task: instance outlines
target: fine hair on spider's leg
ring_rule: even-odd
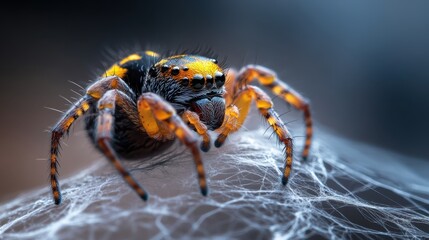
[[[273,108],[273,104],[270,97],[264,92],[260,89],[254,86],[248,86],[245,91],[243,89],[244,94],[248,91],[254,100],[255,99],[256,106],[261,114],[266,120],[272,128],[277,136],[279,141],[285,145],[285,152],[286,156],[283,175],[282,178],[282,184],[286,185],[288,181],[292,167],[293,155],[293,141],[291,136],[287,128]]]
[[[128,98],[125,94],[117,90],[108,90],[98,102],[97,108],[99,109],[98,119],[96,127],[96,141],[100,149],[103,153],[110,161],[115,167],[122,176],[129,186],[139,195],[141,199],[145,201],[148,199],[148,195],[145,191],[125,168],[120,161],[117,155],[111,145],[114,122],[115,111],[116,105],[125,105],[124,102],[127,101],[131,102],[132,100]]]
[[[60,141],[63,136],[68,133],[70,128],[74,121],[84,114],[90,108],[91,100],[89,96],[85,96],[72,106],[71,109],[66,112],[62,118],[54,127],[51,132],[51,139],[50,162],[50,180],[52,192],[54,199],[55,204],[61,204],[61,195],[59,183],[58,178],[58,157],[60,145]]]

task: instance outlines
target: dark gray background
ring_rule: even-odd
[[[0,199],[8,198],[26,189],[47,185],[47,163],[35,159],[48,157],[49,134],[43,132],[60,117],[57,113],[44,109],[45,106],[66,110],[65,102],[57,95],[74,96],[68,89],[78,89],[67,81],[74,81],[84,85],[110,63],[108,49],[121,54],[128,49],[149,48],[159,51],[210,46],[230,66],[238,67],[250,63],[257,63],[275,69],[279,76],[311,100],[316,124],[333,129],[337,134],[419,158],[429,159],[427,142],[429,116],[427,108],[429,97],[427,91],[429,84],[429,21],[427,1],[295,1],[216,1],[208,2],[196,1],[178,2],[156,1],[151,3],[142,1],[128,2],[107,1],[87,3],[49,1],[29,3],[21,2],[10,5],[2,5],[0,17],[1,80],[2,84],[0,98],[2,104],[0,145],[1,149]],[[81,126],[77,126],[64,149],[61,173],[64,178],[89,165],[98,155],[86,139]]]

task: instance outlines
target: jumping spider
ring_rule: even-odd
[[[220,67],[215,59],[194,55],[179,55],[163,58],[157,53],[149,51],[130,55],[107,70],[101,78],[86,89],[86,94],[68,110],[52,130],[50,160],[50,181],[55,204],[60,204],[61,196],[57,173],[58,157],[60,140],[69,130],[74,121],[87,112],[86,129],[94,144],[116,168],[128,184],[145,201],[148,197],[146,192],[123,166],[119,159],[140,157],[160,149],[160,147],[177,138],[191,151],[195,162],[201,194],[206,195],[208,190],[200,150],[207,152],[211,146],[208,131],[215,131],[219,134],[213,145],[221,147],[228,135],[238,130],[242,125],[248,114],[252,101],[256,102],[256,107],[272,128],[280,141],[285,147],[286,152],[282,183],[286,184],[291,171],[293,146],[291,137],[286,127],[273,108],[273,104],[269,96],[259,88],[248,84],[254,80],[258,80],[260,84],[270,89],[273,93],[304,113],[306,128],[306,139],[302,158],[308,157],[312,136],[312,121],[308,103],[303,97],[276,77],[274,72],[262,66],[250,65],[244,67],[238,72],[232,69],[225,71]],[[198,146],[199,138],[195,132],[203,139],[199,148]]]

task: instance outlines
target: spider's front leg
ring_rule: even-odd
[[[129,96],[134,96],[134,94],[130,88],[118,77],[112,76],[110,77],[102,78],[90,86],[87,90],[86,95],[81,98],[66,112],[60,120],[53,128],[51,132],[50,162],[50,182],[55,204],[61,204],[61,193],[58,178],[58,172],[57,168],[58,164],[58,157],[61,138],[67,133],[74,122],[92,107],[94,103],[104,95],[104,93],[110,89],[117,89],[125,93]]]
[[[142,200],[146,201],[148,197],[147,193],[145,191],[125,168],[119,160],[119,158],[110,144],[113,139],[112,134],[114,125],[115,117],[114,119],[116,106],[121,106],[125,110],[136,109],[136,107],[132,100],[128,96],[121,92],[117,90],[108,90],[98,102],[98,119],[96,129],[96,141],[98,146],[105,156],[106,156],[119,172],[123,178],[134,191],[139,195]]]
[[[222,125],[219,129],[220,133],[215,143],[216,148],[222,145],[229,133],[237,131],[243,124],[249,112],[252,101],[255,100],[256,105],[261,115],[265,118],[276,134],[278,138],[285,146],[286,156],[282,180],[282,182],[285,186],[288,181],[292,166],[293,154],[293,143],[292,138],[286,127],[273,108],[273,104],[270,97],[260,89],[254,86],[247,86],[247,87],[239,91],[235,96],[233,103],[226,110],[225,119]]]
[[[304,148],[302,155],[304,160],[307,159],[311,145],[313,132],[312,120],[311,116],[310,107],[308,101],[302,96],[278,78],[274,71],[264,67],[256,65],[249,65],[242,68],[237,75],[237,79],[234,87],[234,91],[237,92],[249,83],[255,79],[257,79],[260,84],[268,88],[275,94],[280,97],[285,101],[304,113],[304,116],[306,128],[306,138]]]
[[[158,136],[173,133],[183,144],[191,150],[196,167],[199,184],[202,195],[207,196],[207,185],[201,155],[198,146],[198,139],[193,132],[176,113],[175,109],[161,97],[153,93],[143,93],[138,100],[138,110],[142,124],[149,136]],[[167,127],[168,133],[163,132],[161,124]]]

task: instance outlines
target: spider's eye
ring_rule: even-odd
[[[206,78],[206,87],[207,89],[211,89],[213,85],[213,77],[211,75],[207,75]]]
[[[221,72],[217,71],[215,74],[215,79],[216,87],[219,88],[223,86],[225,82],[225,74]]]
[[[193,78],[192,77],[192,82],[191,84],[194,89],[198,90],[203,88],[204,84],[204,79],[202,75],[200,74],[195,74]]]
[[[177,66],[173,67],[171,70],[171,74],[174,75],[178,75],[180,71],[180,68]]]
[[[186,77],[184,77],[181,81],[182,86],[188,86],[189,84],[189,79]]]
[[[161,68],[161,72],[167,72],[165,71],[169,70],[169,66],[165,64],[165,66],[164,64]]]

